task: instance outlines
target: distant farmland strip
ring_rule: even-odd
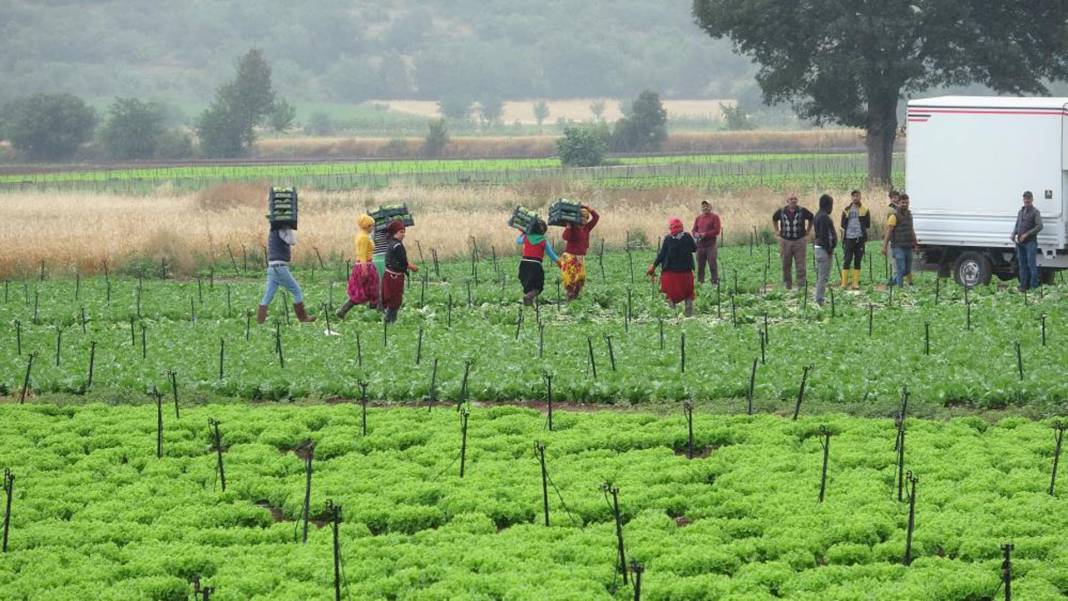
[[[406,160],[345,162],[183,166],[84,170],[0,174],[0,190],[66,190],[139,193],[167,184],[181,190],[194,190],[221,183],[267,181],[325,190],[386,187],[391,185],[446,186],[467,185],[484,186],[505,185],[545,179],[582,182],[609,187],[651,188],[669,186],[689,186],[713,189],[734,189],[758,186],[778,187],[796,185],[814,186],[851,185],[864,179],[867,167],[866,157],[860,153],[842,154],[781,153],[777,154],[706,155],[672,155],[616,159],[612,165],[586,168],[563,168],[557,159]],[[895,157],[895,170],[900,178],[904,169],[902,157]]]

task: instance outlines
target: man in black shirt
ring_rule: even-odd
[[[825,297],[825,291],[830,272],[832,258],[837,242],[837,236],[834,224],[830,214],[833,209],[833,198],[827,194],[823,194],[819,200],[819,211],[815,214],[814,225],[814,248],[817,270],[817,281],[815,289],[815,302],[822,307]]]
[[[787,199],[786,206],[775,211],[772,217],[773,225],[780,240],[780,251],[782,262],[782,274],[784,287],[789,289],[793,286],[792,265],[796,266],[797,283],[799,287],[804,287],[807,280],[806,259],[806,245],[805,241],[812,228],[814,216],[809,210],[798,206],[798,197],[792,193]]]

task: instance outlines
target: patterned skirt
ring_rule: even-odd
[[[358,263],[353,266],[348,282],[347,291],[350,301],[356,304],[376,304],[378,299],[379,276],[375,265],[371,262]]]
[[[577,296],[582,289],[586,281],[586,276],[585,257],[581,255],[573,255],[569,253],[564,253],[562,260],[562,284],[570,295]]]

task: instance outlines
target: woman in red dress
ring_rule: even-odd
[[[685,229],[681,220],[673,217],[669,222],[669,234],[664,238],[654,262],[647,271],[648,276],[655,276],[656,268],[661,266],[660,287],[673,308],[680,302],[684,303],[686,317],[693,316],[694,286],[694,263],[693,256],[697,249],[695,240]]]

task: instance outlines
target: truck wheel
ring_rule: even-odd
[[[974,251],[965,251],[955,261],[953,272],[955,281],[959,284],[968,288],[973,288],[979,285],[986,285],[991,281],[992,267],[990,260],[985,254]]]

